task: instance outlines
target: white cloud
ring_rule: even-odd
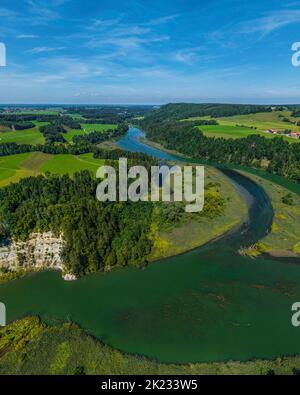
[[[0,8],[0,17],[7,18],[15,18],[17,15],[18,14],[14,11],[4,8]]]
[[[17,39],[32,39],[40,37],[38,35],[30,34],[19,34],[17,37]]]
[[[170,40],[169,36],[165,34],[160,34],[157,29],[159,25],[165,24],[178,17],[175,15],[170,15],[151,20],[147,22],[127,23],[122,21],[126,18],[122,15],[114,19],[100,19],[94,20],[92,24],[86,28],[86,32],[93,31],[93,34],[81,34],[80,38],[87,39],[85,46],[91,49],[97,48],[107,52],[107,57],[111,52],[114,55],[109,58],[118,57],[127,57],[138,58],[143,62],[153,58],[154,52],[149,49],[153,45]]]
[[[26,53],[33,54],[37,54],[47,52],[59,51],[65,49],[65,47],[52,47],[40,46],[42,47],[37,47],[30,49],[32,50],[27,50]]]
[[[74,77],[78,80],[82,79],[100,77],[106,73],[106,67],[103,65],[99,66],[99,62],[97,58],[90,58],[85,61],[84,60],[73,57],[56,56],[51,58],[48,57],[40,60],[39,62],[43,69],[45,69],[45,72],[38,75],[39,81],[48,81],[49,79],[53,80],[57,79],[58,80],[74,81]]]
[[[122,17],[117,19],[95,20],[92,25],[86,29],[86,33],[79,38],[86,39],[85,46],[90,49],[98,49],[103,59],[125,59],[131,61],[137,61],[142,63],[149,62],[153,62],[157,56],[153,50],[153,46],[171,40],[168,35],[158,33],[154,26],[149,23],[138,23],[134,24],[126,23],[121,23]],[[87,32],[92,30],[93,34]],[[158,25],[158,22],[154,25]]]
[[[175,55],[175,59],[180,62],[190,64],[197,60],[198,56],[198,51],[193,48],[187,48],[189,49],[184,49],[177,51],[177,53]]]
[[[121,23],[124,19],[124,15],[122,15],[117,18],[109,19],[96,19],[92,21],[91,25],[87,27],[88,30],[105,29],[105,28],[118,27],[121,29],[127,29],[136,29],[136,30],[160,25],[165,24],[179,17],[177,16],[179,15],[170,15],[150,20],[151,21],[141,23],[137,23],[136,26],[133,26],[125,23]]]
[[[300,22],[300,10],[279,10],[268,14],[268,15],[245,22],[241,27],[241,32],[246,34],[255,33],[260,33],[264,36],[269,34],[276,30],[281,28],[295,23]]]
[[[88,47],[93,48],[98,48],[105,47],[111,45],[117,47],[121,50],[126,50],[135,48],[136,49],[140,48],[142,44],[148,45],[153,43],[157,43],[169,40],[169,36],[161,36],[145,37],[145,38],[134,36],[130,36],[126,37],[107,37],[103,39],[94,39],[89,41]]]
[[[31,20],[33,24],[46,23],[46,22],[56,20],[60,18],[60,15],[55,11],[47,7],[45,7],[44,2],[43,2],[36,0],[26,0],[27,3],[29,7],[30,11],[34,16]]]
[[[175,59],[179,62],[190,64],[195,60],[195,54],[194,52],[190,52],[186,50],[181,50],[177,52],[175,56]]]
[[[92,22],[87,28],[89,30],[91,30],[104,29],[108,27],[117,26],[120,22],[121,21],[121,17],[117,17],[119,18],[111,19],[97,19]]]
[[[207,51],[206,47],[202,46],[197,46],[199,47],[194,47],[186,48],[178,50],[175,54],[175,59],[176,61],[190,65],[195,63],[199,61],[200,60],[204,61],[208,61],[217,56],[213,56],[207,52]]]
[[[114,29],[113,34],[115,36],[135,36],[133,35],[140,36],[145,35],[149,33],[151,33],[151,29],[146,27],[138,26],[126,26],[128,25],[122,26],[121,24],[121,26]]]
[[[146,25],[153,26],[165,24],[179,17],[178,16],[177,14],[173,14],[175,15],[170,15],[158,18],[152,20],[147,23],[144,24]]]

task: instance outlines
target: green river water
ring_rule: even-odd
[[[300,266],[291,260],[252,259],[240,256],[237,251],[240,246],[250,245],[268,232],[273,218],[273,211],[268,198],[260,187],[248,179],[229,169],[223,169],[224,173],[236,184],[249,206],[249,220],[238,230],[214,242],[181,255],[152,263],[144,271],[132,268],[119,269],[107,274],[100,273],[87,276],[75,282],[65,282],[57,272],[44,272],[29,275],[19,280],[0,285],[0,301],[6,304],[8,322],[27,315],[38,315],[48,322],[57,322],[71,320],[77,323],[84,329],[107,344],[125,352],[144,355],[160,361],[182,363],[200,361],[245,360],[256,358],[273,358],[280,355],[289,355],[300,353],[300,328],[294,328],[291,324],[291,305],[300,299]],[[128,134],[119,144],[122,148],[144,152],[166,159],[179,159],[170,155],[146,146],[138,140],[142,133],[136,129],[130,129]],[[280,178],[279,181],[289,187],[288,182]],[[297,190],[297,186],[290,184],[290,188]]]

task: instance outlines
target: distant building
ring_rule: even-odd
[[[291,132],[289,136],[292,138],[294,138],[299,139],[300,137],[300,132],[293,131],[295,132]]]

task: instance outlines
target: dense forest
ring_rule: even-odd
[[[210,116],[214,118],[238,115],[242,115],[255,113],[262,112],[272,112],[271,106],[253,105],[225,104],[202,104],[180,103],[171,103],[163,106],[151,112],[147,119],[153,121],[157,121],[178,120],[187,118],[194,117]]]
[[[96,198],[96,190],[98,182],[88,170],[76,173],[72,178],[68,175],[59,176],[48,173],[34,177],[29,177],[0,189],[0,243],[9,239],[26,240],[32,232],[41,232],[52,231],[55,235],[64,234],[65,245],[61,255],[66,270],[78,276],[93,272],[111,269],[116,266],[144,266],[147,262],[147,258],[152,250],[154,238],[152,224],[157,224],[156,228],[167,230],[190,218],[200,219],[204,217],[211,218],[221,215],[226,206],[226,202],[219,192],[219,185],[211,183],[207,185],[205,196],[205,204],[203,212],[187,214],[184,209],[184,202],[155,203],[147,202],[99,202]],[[116,161],[120,156],[128,158],[128,166],[143,165],[149,170],[151,166],[160,164],[158,160],[141,153],[125,152],[121,150],[106,151],[105,155],[100,149],[96,154],[107,158],[106,163],[112,165],[118,171],[118,162]]]
[[[35,113],[37,114],[31,113],[8,113],[4,112],[6,113],[0,113],[0,124],[2,124],[2,122],[14,122],[12,123],[21,122],[30,122],[34,121],[43,122],[54,122],[61,115],[57,114],[43,114]]]
[[[191,157],[215,162],[224,163],[235,164],[266,169],[271,173],[283,176],[296,182],[300,182],[300,144],[292,144],[281,138],[268,139],[258,135],[250,135],[245,138],[234,139],[214,138],[207,137],[199,130],[197,122],[163,122],[149,117],[141,121],[141,126],[147,133],[147,137],[151,140],[159,143],[168,149],[172,149]]]
[[[64,137],[63,138],[63,134],[67,133],[67,131],[63,125],[51,123],[51,124],[43,126],[40,127],[40,131],[43,135],[45,138],[45,144],[48,145],[57,142],[62,143],[66,143],[66,141]]]
[[[72,178],[67,175],[61,176],[50,175],[27,178],[0,190],[0,239],[14,236],[18,239],[25,240],[32,231],[52,231],[57,234],[63,232],[66,243],[62,255],[63,260],[67,270],[77,275],[93,272],[110,268],[114,266],[139,265],[144,264],[151,250],[152,242],[148,236],[151,222],[151,215],[153,207],[151,203],[120,203],[102,203],[96,200],[96,192],[97,182],[88,171],[81,171]]]
[[[149,114],[153,107],[151,106],[97,106],[93,107],[76,107],[72,109],[72,112],[86,118],[82,123],[100,123],[117,124],[125,122],[135,117],[144,116]]]
[[[46,125],[40,127],[40,131],[45,138],[45,144],[48,145],[55,143],[66,143],[66,141],[62,134],[67,133],[68,129],[76,129],[81,130],[81,124],[76,121],[71,117],[67,116],[58,116],[54,120],[50,121],[50,124]]]
[[[29,129],[35,127],[35,125],[33,122],[27,121],[17,121],[19,122],[11,121],[0,121],[0,126],[13,130],[24,130]]]
[[[300,109],[298,109],[300,108],[296,109],[292,112],[291,116],[294,117],[300,117]]]
[[[57,235],[62,233],[65,241],[65,246],[62,252],[62,258],[67,271],[78,276],[93,272],[112,269],[113,267],[133,265],[139,267],[145,265],[153,246],[153,233],[150,226],[155,222],[159,229],[168,229],[189,218],[200,219],[204,217],[211,218],[221,215],[225,208],[226,202],[218,191],[218,185],[207,185],[204,210],[200,213],[185,213],[184,203],[118,202],[99,202],[96,198],[96,192],[97,182],[87,170],[76,173],[73,178],[67,175],[60,176],[49,174],[26,178],[18,182],[0,189],[0,242],[13,238],[25,241],[32,232],[42,232],[51,231]],[[128,165],[143,164],[147,167],[156,164],[149,159],[144,163],[136,158]]]

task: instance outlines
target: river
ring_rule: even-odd
[[[52,323],[71,320],[77,323],[84,329],[107,344],[126,352],[143,355],[160,361],[181,363],[201,361],[247,360],[255,358],[269,358],[300,353],[300,330],[291,325],[291,305],[296,301],[300,301],[300,266],[289,262],[282,262],[269,259],[252,259],[240,256],[237,251],[240,246],[250,245],[268,232],[273,218],[273,210],[267,195],[258,185],[231,169],[223,169],[224,173],[236,184],[249,206],[249,219],[238,231],[233,232],[214,242],[177,256],[152,263],[144,271],[133,268],[119,269],[107,274],[99,273],[87,276],[75,282],[63,282],[59,273],[51,272],[34,273],[19,280],[0,285],[0,301],[6,304],[9,323],[25,315],[38,315],[48,322]],[[149,147],[140,141],[141,131],[132,128],[118,144],[125,149],[144,152],[162,159],[180,160],[175,156]]]

